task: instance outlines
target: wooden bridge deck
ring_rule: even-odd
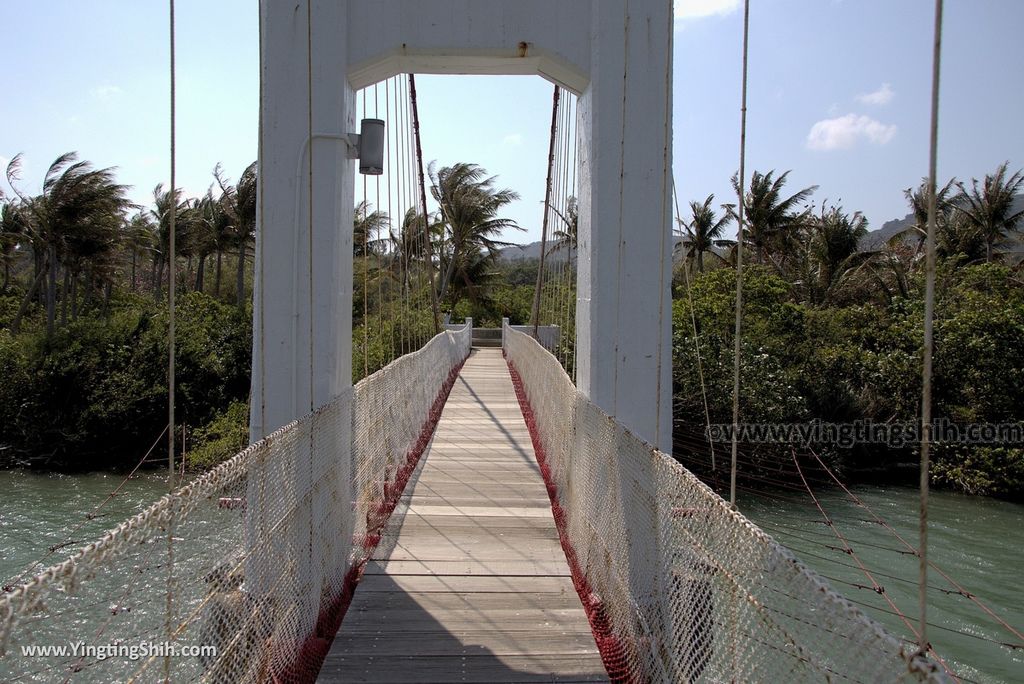
[[[572,584],[528,433],[500,349],[474,349],[451,392],[435,434],[357,590],[351,606],[320,673],[320,682],[458,682],[607,681],[588,622]]]

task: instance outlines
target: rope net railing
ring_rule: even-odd
[[[610,675],[616,681],[920,681],[946,681],[940,668],[874,622],[676,461],[630,433],[577,390],[557,360],[528,335],[505,328],[504,349],[530,430],[569,565]]]
[[[401,357],[318,410],[288,424],[211,471],[166,496],[65,560],[0,596],[0,682],[98,681],[313,682],[368,557],[433,431],[448,392],[469,351],[472,331],[468,328],[442,332],[417,351]]]

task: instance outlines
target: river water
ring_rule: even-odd
[[[1024,505],[933,490],[929,503],[929,557],[937,566],[1018,631],[1024,631],[1024,598],[1021,593],[1021,581],[1024,576]],[[916,642],[916,636],[881,595],[863,586],[871,584],[852,556],[840,550],[844,546],[807,495],[774,494],[740,496],[737,503],[741,511],[796,554],[804,563],[828,579],[832,586],[899,637]],[[939,655],[962,681],[993,682],[1024,682],[1024,650],[1013,650],[993,642],[1020,642],[968,598],[950,592],[954,587],[934,571],[929,572],[928,638]],[[875,522],[873,516],[840,489],[822,489],[815,492],[823,509],[886,594],[916,628],[918,620],[918,561],[892,532]],[[916,489],[872,486],[853,487],[852,493],[912,545],[918,544],[918,493]]]
[[[167,491],[166,477],[147,473],[132,479],[102,510],[99,518],[85,519],[123,479],[113,474],[63,475],[0,470],[0,578],[5,584],[47,553],[47,548],[71,538],[74,543],[46,557],[46,565],[60,561],[79,546],[147,506]],[[1017,630],[1024,630],[1024,600],[1019,589],[1024,570],[1024,505],[933,491],[930,503],[930,555],[934,562]],[[914,635],[877,592],[857,587],[870,584],[851,556],[836,549],[843,546],[809,498],[777,493],[770,496],[749,494],[738,501],[740,510],[790,549],[809,566],[830,580],[835,588],[900,637],[912,640]],[[1014,641],[1013,637],[967,598],[949,592],[951,585],[933,571],[929,579],[929,638],[951,669],[968,682],[1024,682],[1024,651],[1014,651],[995,642]],[[872,521],[872,516],[839,489],[818,491],[820,503],[866,567],[874,572],[876,580],[913,624],[917,618],[917,561],[890,531]],[[917,544],[917,493],[910,488],[857,487],[852,492],[908,541]]]

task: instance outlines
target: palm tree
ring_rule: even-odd
[[[205,283],[205,263],[207,258],[215,252],[220,256],[220,242],[227,233],[232,223],[220,196],[215,197],[212,185],[207,191],[206,195],[195,203],[190,228],[189,248],[198,259],[194,288],[198,292],[203,292]]]
[[[573,250],[577,247],[578,233],[578,203],[575,196],[567,197],[564,211],[552,206],[552,210],[560,221],[560,227],[553,232],[554,243],[548,253],[549,255],[567,248],[566,264],[572,269]]]
[[[927,191],[929,180],[925,177],[916,189],[910,188],[903,190],[911,210],[914,222],[912,226],[900,233],[901,237],[913,235],[917,237],[917,248],[918,252],[922,251],[927,236],[928,210]],[[953,194],[953,189],[957,182],[953,177],[940,189],[936,191],[936,216],[937,232],[940,236],[951,221],[953,210],[956,203],[956,198]]]
[[[169,189],[165,190],[162,182],[153,189],[154,201],[154,207],[151,211],[151,216],[157,231],[157,247],[153,256],[153,274],[152,283],[154,298],[158,301],[162,295],[162,286],[165,267],[174,268],[177,264],[167,264],[169,252],[170,220],[172,205],[175,213],[175,235],[176,245],[185,235],[185,223],[183,219],[185,212],[189,205],[189,201],[183,198],[183,191],[179,188],[172,193]]]
[[[860,211],[850,216],[838,204],[827,208],[823,206],[820,214],[810,221],[809,249],[812,270],[810,274],[814,282],[807,282],[812,302],[826,302],[832,298],[836,290],[857,267],[873,257],[875,253],[860,251],[859,244],[868,231],[868,221]]]
[[[138,287],[137,265],[142,255],[156,253],[158,242],[157,237],[158,229],[153,220],[152,211],[138,211],[129,219],[125,223],[121,240],[122,245],[128,252],[130,256],[130,290],[134,292]]]
[[[722,240],[722,233],[733,217],[729,209],[722,217],[717,217],[715,211],[711,206],[715,196],[711,194],[702,202],[692,200],[689,204],[692,216],[691,222],[687,223],[681,219],[677,220],[686,233],[683,242],[686,252],[686,259],[695,259],[699,273],[704,271],[704,254],[709,253],[718,256],[713,250],[713,246],[721,246],[728,245],[732,241]]]
[[[379,237],[390,230],[390,219],[386,212],[377,210],[371,211],[373,205],[366,200],[362,200],[354,207],[353,232],[353,256],[360,257],[373,255],[381,251],[385,240]]]
[[[787,198],[782,199],[782,190],[786,183],[790,170],[775,178],[773,170],[765,174],[755,171],[745,197],[740,200],[744,202],[745,214],[744,239],[753,247],[755,258],[760,263],[771,262],[781,271],[781,263],[794,248],[800,230],[807,222],[809,209],[799,207],[816,191],[818,186],[811,186],[800,190]],[[737,174],[732,177],[733,187],[739,197],[739,183]],[[778,255],[779,261],[772,261]]]
[[[1024,177],[1021,170],[1006,178],[1008,162],[1004,162],[996,169],[995,173],[986,175],[980,185],[978,179],[972,179],[972,188],[968,191],[962,182],[957,184],[962,194],[962,202],[957,205],[956,209],[967,217],[971,225],[977,228],[984,238],[986,262],[992,262],[994,248],[1006,238],[1007,234],[1016,230],[1024,215],[1024,210],[1013,211],[1016,197],[1024,182]]]
[[[12,329],[16,331],[25,312],[37,289],[41,287],[44,273],[48,275],[45,293],[48,335],[52,334],[55,322],[58,269],[77,258],[93,259],[106,258],[115,246],[109,236],[114,233],[126,210],[133,206],[126,197],[127,187],[114,182],[114,168],[94,169],[88,161],[78,161],[76,153],[70,152],[59,156],[46,171],[41,195],[29,198],[18,190],[21,155],[17,155],[9,162],[6,175],[9,183],[19,197],[24,213],[25,228],[36,257],[37,275],[25,296],[12,324]]]
[[[246,301],[244,286],[245,263],[248,246],[255,236],[258,179],[257,162],[252,162],[242,173],[236,186],[231,186],[223,174],[219,163],[214,170],[214,177],[222,192],[222,200],[226,212],[231,219],[233,242],[238,251],[238,260],[236,274],[236,305],[243,309]]]
[[[2,291],[6,292],[10,284],[10,270],[22,241],[26,236],[27,228],[25,224],[25,217],[16,201],[4,201],[0,206],[0,251],[2,255],[4,271]],[[0,200],[6,200],[2,192],[0,192]]]
[[[475,164],[462,162],[436,170],[436,162],[432,162],[428,169],[432,184],[431,193],[440,206],[441,218],[446,230],[445,258],[447,262],[440,286],[438,300],[443,301],[455,275],[464,283],[471,280],[471,273],[480,273],[481,263],[491,265],[497,260],[500,248],[511,244],[495,239],[506,229],[524,230],[513,220],[498,217],[499,210],[519,198],[519,194],[509,189],[498,190],[494,188],[495,177],[487,177],[486,170]]]

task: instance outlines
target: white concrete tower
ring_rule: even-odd
[[[579,272],[577,316],[578,384],[583,392],[638,435],[667,450],[671,445],[671,252],[670,225],[672,0],[261,0],[261,57],[260,196],[257,242],[251,432],[257,439],[346,391],[351,384],[352,241],[355,167],[340,136],[357,130],[354,91],[398,73],[537,74],[579,94]],[[543,159],[538,159],[538,179],[544,177]]]

